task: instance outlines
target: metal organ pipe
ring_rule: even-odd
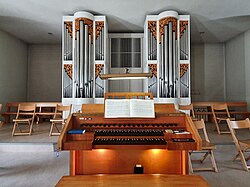
[[[79,42],[80,38],[80,33],[78,30],[76,33],[76,69],[75,67],[76,75],[75,73],[76,77],[76,97],[80,97],[80,61],[79,56],[80,42],[79,44],[80,40]]]
[[[79,89],[80,93],[80,97],[83,98],[84,96],[84,87],[85,79],[86,81],[84,74],[85,76],[85,54],[86,56],[85,49],[85,44],[86,42],[85,37],[84,37],[86,32],[84,23],[82,22],[84,21],[80,21],[80,46],[79,51],[80,49],[79,53],[80,63],[79,61],[80,65],[80,72],[79,70],[80,76],[80,87]]]
[[[88,68],[88,86],[89,84],[88,88],[89,92],[88,97],[91,98],[92,96],[92,84],[91,75],[92,77],[91,65],[90,67],[91,63],[90,65],[91,59],[91,35],[89,35],[89,44],[88,42],[89,48],[88,46],[89,51],[89,55]]]
[[[163,64],[164,56],[164,43],[163,41],[164,37],[162,34],[161,38],[161,42],[162,40],[161,45],[161,63],[162,61],[161,65],[161,69],[160,84],[160,96],[163,97],[164,95],[164,74],[165,76],[164,69],[165,71],[164,66],[164,62]]]
[[[186,54],[186,60],[188,60],[189,59],[188,54],[189,54],[188,41],[188,25],[187,25],[185,30],[185,34],[186,42],[185,40],[186,52],[185,50]]]
[[[168,68],[169,66],[168,71],[168,76],[169,80],[168,87],[169,90],[168,91],[167,97],[171,97],[172,90],[173,84],[172,75],[173,71],[172,73],[173,57],[173,37],[172,22],[170,22],[169,25],[169,43],[168,47],[169,51],[169,59]]]
[[[148,28],[148,37],[147,35],[148,41],[147,39],[148,43],[148,60],[150,60],[150,30]]]
[[[99,42],[97,43],[99,44],[98,47],[98,57],[99,55],[98,59],[101,60],[102,53],[101,50],[102,43],[101,34],[101,30],[98,38]]]
[[[72,35],[71,37],[70,33],[68,33],[69,39],[68,37],[69,41],[68,39],[69,43],[68,41],[69,51],[69,59],[73,60],[72,59]]]
[[[96,38],[95,43],[95,57],[97,61],[99,58],[99,53],[98,46],[99,38],[100,37]]]
[[[101,56],[101,60],[104,60],[104,29],[102,29],[101,34],[102,45]]]
[[[175,97],[175,83],[176,85],[175,78],[176,80],[175,75],[176,69],[175,71],[176,59],[176,47],[175,43],[176,45],[176,39],[175,41],[176,37],[176,33],[174,31],[173,34],[173,58],[172,69],[169,70],[172,71],[172,84],[171,97]]]
[[[85,30],[84,35],[84,37],[83,35],[85,41],[84,44],[84,49],[81,51],[84,51],[84,69],[83,73],[84,71],[83,77],[84,75],[84,97],[88,97],[89,92],[88,91],[88,77],[89,71],[88,73],[89,67],[89,44],[88,29],[88,25],[85,25],[84,30]]]
[[[168,77],[169,77],[168,71],[169,67],[168,68],[169,53],[168,55],[169,50],[168,49],[169,47],[168,42],[169,44],[168,39],[168,26],[165,26],[164,29],[164,70],[165,68],[164,73],[164,96],[168,97],[168,89],[169,91],[168,87],[169,81]]]
[[[151,50],[150,55],[150,59],[153,60],[153,37],[151,32],[150,34],[150,40],[151,40],[150,44],[151,44],[150,48]]]
[[[67,30],[67,39],[66,37],[67,42],[66,40],[67,46],[67,47],[66,51],[67,49],[66,53],[67,57],[66,57],[68,61],[70,58],[70,42],[69,44],[70,40],[70,36],[68,32],[68,28]]]
[[[64,26],[64,60],[67,60],[67,52],[66,54],[67,48],[66,50],[67,46],[67,42],[66,44],[67,40],[67,27],[65,23]]]

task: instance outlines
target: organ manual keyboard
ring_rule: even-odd
[[[200,150],[201,140],[197,131],[193,125],[191,118],[185,114],[175,110],[173,105],[169,104],[155,104],[156,117],[154,119],[150,118],[115,118],[109,119],[102,117],[105,115],[101,112],[105,106],[100,104],[94,105],[84,104],[83,108],[91,107],[90,111],[83,113],[73,113],[68,120],[59,138],[58,142],[59,150],[70,150],[70,175],[93,174],[97,174],[134,173],[134,166],[140,164],[144,169],[144,173],[150,174],[154,173],[173,174],[188,174],[188,150]],[[94,112],[95,106],[98,113]]]

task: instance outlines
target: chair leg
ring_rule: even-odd
[[[29,130],[29,134],[30,136],[33,130],[33,122],[30,122],[29,125],[30,129]]]
[[[190,151],[188,155],[189,163],[190,172],[193,173],[193,169],[192,165],[191,156],[192,153]]]
[[[242,151],[239,151],[239,155],[241,159],[241,161],[245,170],[248,171],[249,171],[247,165],[244,155]]]
[[[51,136],[53,131],[54,126],[54,122],[53,124],[52,122],[49,134],[49,136]]]
[[[218,172],[217,164],[216,163],[213,151],[210,152],[211,160],[212,164],[215,171],[216,172]]]
[[[215,123],[217,132],[220,136],[221,133],[219,127],[219,123],[218,125],[217,119],[215,119]]]
[[[12,134],[12,136],[14,136],[16,127],[16,123],[14,123]]]

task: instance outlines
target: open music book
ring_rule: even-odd
[[[129,118],[127,117],[136,118],[155,118],[154,106],[154,102],[153,100],[135,99],[106,99],[105,102],[105,118]]]

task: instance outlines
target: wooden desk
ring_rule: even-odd
[[[79,187],[87,186],[102,187],[134,187],[132,186],[141,187],[150,187],[154,186],[161,187],[173,187],[177,186],[194,187],[209,187],[208,183],[200,176],[194,175],[176,175],[154,174],[122,174],[124,175],[118,174],[120,175],[95,175],[67,176],[63,176],[60,180],[56,186],[59,187],[72,187],[70,186]]]
[[[199,119],[203,118],[206,121],[213,121],[211,107],[213,105],[223,104],[226,103],[228,107],[230,115],[235,118],[238,119],[244,119],[250,116],[250,112],[248,111],[247,110],[247,102],[243,101],[244,102],[192,102],[194,109],[196,117]],[[223,114],[225,114],[225,112],[220,112]]]
[[[19,103],[20,104],[36,104],[36,111],[35,115],[37,116],[37,124],[39,123],[39,119],[43,117],[44,116],[49,116],[49,117],[54,115],[54,111],[56,107],[57,104],[61,104],[61,102],[9,102],[7,103],[6,104],[6,111],[1,113],[3,114],[2,115],[5,119],[5,123],[10,123],[11,121],[10,119],[11,115],[14,116],[16,116]],[[45,109],[50,109],[47,111],[43,109]],[[41,119],[40,121],[42,121]]]

